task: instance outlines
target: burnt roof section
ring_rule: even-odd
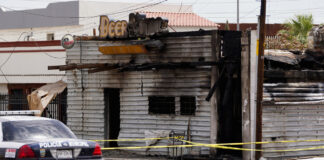
[[[320,50],[315,50],[309,49],[304,52],[296,52],[285,50],[266,50],[265,53],[265,58],[266,62],[265,65],[266,69],[271,70],[271,69],[292,70],[301,70],[305,69],[316,70],[323,70],[324,68],[324,52]]]
[[[324,104],[324,83],[302,83],[264,83],[263,104],[289,105],[312,104]]]

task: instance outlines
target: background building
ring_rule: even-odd
[[[0,9],[0,20],[7,23],[0,23],[0,41],[29,41],[34,40],[38,41],[43,40],[60,40],[62,36],[66,34],[79,35],[93,35],[93,29],[95,29],[98,34],[99,18],[100,15],[108,15],[109,19],[120,20],[128,20],[129,13],[134,12],[147,12],[148,16],[164,16],[170,19],[170,27],[175,27],[169,31],[198,30],[201,28],[206,29],[217,29],[217,24],[216,24],[193,13],[191,5],[176,5],[156,3],[130,3],[108,2],[80,1],[70,1],[67,2],[50,3],[47,8],[16,11],[4,11]]]

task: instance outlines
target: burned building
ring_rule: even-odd
[[[172,136],[172,133],[183,135],[186,140],[207,144],[222,142],[242,142],[241,67],[241,54],[249,55],[250,41],[249,34],[233,31],[197,31],[193,32],[169,33],[148,39],[96,40],[86,40],[80,37],[71,49],[67,49],[67,56],[66,65],[48,67],[52,69],[66,70],[68,97],[68,126],[80,137],[86,139],[139,139],[153,137],[159,138]],[[147,141],[124,141],[103,143],[101,145],[125,147],[153,145],[170,145],[170,139],[163,139],[149,145]],[[199,155],[215,154],[216,149],[205,146],[182,149],[182,154]],[[152,148],[150,149],[138,149],[135,153],[169,155],[169,148]],[[241,152],[234,151],[236,155],[241,156]]]
[[[194,32],[164,33],[148,37],[134,38],[115,38],[100,39],[78,36],[72,49],[66,49],[67,55],[66,65],[48,67],[52,69],[57,69],[66,71],[68,94],[67,124],[80,138],[89,139],[120,139],[141,139],[132,141],[100,142],[104,147],[164,146],[173,145],[167,137],[178,135],[183,135],[185,140],[202,144],[181,150],[181,154],[188,155],[233,155],[247,159],[254,159],[256,135],[256,85],[257,79],[256,32],[216,31],[201,31]],[[264,94],[262,112],[262,141],[267,142],[262,145],[263,157],[271,159],[278,159],[303,156],[321,155],[320,151],[315,148],[323,145],[323,141],[314,142],[308,140],[321,139],[322,130],[323,90],[323,73],[320,58],[322,54],[310,50],[305,53],[269,51],[265,51],[265,73]],[[154,155],[170,155],[170,149],[166,147],[133,149],[137,154]],[[230,142],[253,142],[239,146],[249,151],[224,150],[218,147],[203,144],[225,143]],[[158,138],[158,141],[143,140],[143,138]],[[286,140],[295,142],[289,143],[277,143]],[[301,152],[290,152],[291,147]]]
[[[271,152],[264,152],[263,156],[270,159],[286,159],[296,157],[323,156],[322,150],[318,150],[324,145],[323,136],[323,131],[324,87],[323,78],[324,80],[324,55],[321,49],[320,34],[315,34],[314,43],[314,47],[303,52],[272,50],[265,50],[265,78],[263,99],[263,103],[262,140],[271,143],[263,144],[262,148]],[[287,141],[284,143],[273,143],[273,142]]]

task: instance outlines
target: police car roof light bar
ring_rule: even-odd
[[[40,111],[38,110],[19,110],[17,111],[0,111],[0,116],[5,116],[20,115],[29,115],[33,116],[37,114],[40,114]]]

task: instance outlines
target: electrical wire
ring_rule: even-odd
[[[172,18],[172,22],[176,21],[181,15],[179,15],[173,19]],[[189,6],[192,6],[198,2],[200,0],[196,0]],[[191,7],[188,7],[187,9],[182,12],[184,12],[188,11]],[[177,31],[172,28],[175,32]],[[171,22],[170,20],[169,24]]]
[[[7,58],[0,66],[0,70],[5,79],[6,79],[7,83],[9,83],[9,81],[6,76],[2,69],[2,68],[9,60],[12,56],[12,55],[16,48],[16,46],[15,46]],[[26,32],[22,32],[18,38],[17,42],[18,40],[19,42],[19,40],[24,33],[28,33]]]
[[[79,17],[81,16],[72,17],[74,16],[70,17],[54,16],[41,14],[33,13],[22,10],[23,11],[16,10],[5,6],[0,4],[0,7],[2,7],[6,9],[19,12],[32,15],[37,16],[45,17],[50,18],[68,18],[75,19],[84,18],[88,19],[89,18],[94,18],[99,17],[103,14],[92,16],[85,16]],[[137,7],[139,8],[130,9],[122,11],[120,11],[112,13],[107,13],[107,15],[115,15],[121,13],[123,13],[131,11],[145,8],[153,6],[166,2],[168,0],[164,0],[151,4],[149,4],[145,6]]]
[[[1,70],[3,66],[8,62],[11,57],[12,53],[15,51],[16,47],[17,46],[15,46],[8,57],[7,58],[0,66],[0,68]],[[19,37],[17,41],[19,41],[19,40],[24,33],[28,33],[26,32],[22,32]]]
[[[167,1],[168,0],[160,0],[157,2],[149,4],[143,5],[148,2],[153,2],[157,0],[149,0],[144,3],[140,3],[135,5],[127,6],[129,7],[124,8],[124,10],[116,12],[112,12],[108,13],[108,17],[110,15],[115,15],[131,11],[142,9],[158,5]],[[86,17],[82,17],[87,19],[78,20],[78,21],[79,22],[84,21],[92,18],[96,18],[104,14],[100,14],[100,15]],[[46,32],[40,32],[34,31],[34,34],[39,34],[48,33]],[[65,24],[65,25],[74,24],[72,23],[78,22],[76,21]],[[30,12],[23,11],[22,13],[28,14]],[[85,25],[85,26],[93,24],[93,22],[90,23],[86,24]],[[83,29],[79,31],[83,31],[87,29]],[[12,10],[16,11],[16,10],[9,8]],[[137,8],[132,8],[132,7],[136,7]],[[16,12],[20,12],[22,11],[18,11]],[[93,27],[89,27],[87,28],[91,28]],[[15,35],[17,34],[13,34],[11,35]],[[2,5],[0,5],[0,6],[4,6]],[[43,15],[38,15],[41,16]],[[68,18],[70,17],[65,17]],[[73,33],[72,31],[71,33]],[[95,24],[96,26],[96,23]]]
[[[127,15],[121,15],[123,16],[118,16],[115,18],[120,19],[127,18],[129,16]],[[141,10],[140,9],[136,9],[131,11],[136,11],[137,13],[137,11],[141,12]],[[145,4],[144,2],[143,4]]]
[[[84,18],[80,20],[79,19],[75,21],[69,22],[71,23],[67,23],[64,25],[68,25],[78,23],[80,24],[80,22],[88,20],[93,18],[97,18],[101,15],[107,14],[108,15],[113,14],[118,11],[113,11],[109,13],[100,14],[99,16],[90,17],[88,18]],[[147,3],[155,1],[156,0],[150,0],[143,3],[140,3],[132,5],[122,9],[118,9],[120,10],[118,12],[121,10],[129,9],[133,7],[141,7],[139,6],[143,7],[147,7],[145,6],[141,6],[145,4],[146,6],[147,4]],[[120,12],[119,14],[121,14]]]
[[[256,11],[256,10],[260,8],[260,6],[257,6],[257,7],[246,14],[244,16],[240,17],[241,20],[246,18],[248,16]]]
[[[57,59],[64,59],[67,57],[57,57],[53,56],[46,52],[42,52],[46,54],[44,55],[48,55],[46,56]],[[36,40],[35,42],[37,46],[40,50],[42,49],[38,44]]]
[[[5,39],[0,37],[0,39],[6,42],[9,42]]]

